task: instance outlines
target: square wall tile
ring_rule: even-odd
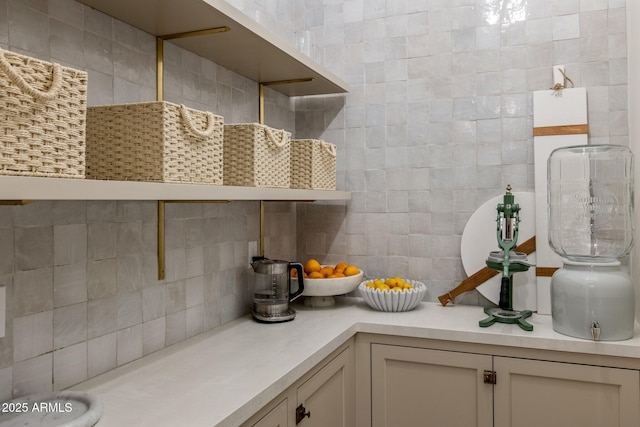
[[[53,273],[51,267],[32,270],[16,272],[14,276],[13,311],[13,316],[18,317],[53,309]]]
[[[156,286],[145,288],[142,292],[142,302],[143,322],[148,322],[157,318],[164,317],[166,305],[165,298],[166,285],[162,284]]]
[[[54,349],[58,349],[70,346],[87,340],[87,303],[83,302],[77,304],[56,308],[53,313]]]
[[[53,274],[53,297],[54,307],[60,307],[87,301],[87,267],[86,263],[78,263],[69,265],[54,267]]]
[[[186,280],[186,308],[190,308],[204,303],[204,286],[205,276],[198,276]]]
[[[87,305],[88,309],[88,322],[87,333],[89,339],[94,338],[113,332],[117,331],[117,319],[118,309],[116,297],[111,297],[94,300],[90,300]]]
[[[166,320],[166,328],[165,345],[168,346],[185,340],[186,336],[186,311],[182,310],[174,313],[169,314],[169,312],[165,318]]]
[[[53,367],[54,389],[58,391],[79,383],[87,379],[87,341],[82,342],[53,352]]]
[[[129,328],[120,330],[117,333],[117,365],[120,366],[143,356],[142,324],[138,324]]]
[[[87,221],[89,223],[107,223],[116,221],[117,202],[109,200],[107,201],[87,201],[86,209]],[[110,22],[108,26],[112,25]],[[102,14],[101,14],[103,16],[107,16]]]
[[[38,201],[33,203],[22,206],[16,206],[14,209],[14,225],[17,227],[37,227],[50,226],[53,224],[52,219],[52,201]]]
[[[14,318],[13,322],[14,352],[14,362],[20,362],[52,351],[53,347],[53,310],[47,311],[26,316]]]
[[[46,354],[19,362],[14,363],[13,368],[13,398],[34,394],[44,393],[53,391],[53,353]]]
[[[143,356],[159,350],[165,347],[166,330],[165,325],[165,317],[161,317],[142,324],[143,343]]]
[[[165,302],[166,300],[166,313],[169,314],[175,313],[184,310],[186,307],[186,285],[184,281],[179,281],[177,282],[172,282],[167,284],[166,291]]]
[[[123,256],[116,258],[116,276],[118,280],[118,291],[123,292],[134,291],[142,289],[142,255],[138,254],[139,255],[133,255]]]
[[[53,230],[51,226],[35,227],[19,227],[15,229],[15,256],[16,270],[20,271],[52,266],[54,246],[53,243]]]
[[[201,333],[204,332],[204,319],[205,313],[203,304],[189,308],[186,311],[186,334],[187,338],[192,337]]]
[[[111,258],[115,258],[117,253],[117,236],[118,224],[112,223],[91,223],[87,225],[87,240],[88,260],[99,260]]]
[[[56,225],[53,230],[54,242],[54,265],[67,265],[86,261],[87,257],[87,228],[86,224],[74,224],[70,225]]]
[[[0,402],[4,402],[12,399],[13,371],[12,367],[0,368]]]
[[[123,256],[137,254],[141,252],[142,246],[142,222],[125,222],[118,224],[117,237],[117,252],[118,256]]]
[[[116,259],[108,259],[106,260],[89,262],[87,265],[87,296],[88,300],[96,300],[96,299],[112,297],[117,294],[117,263]]]
[[[116,368],[117,364],[117,334],[114,332],[87,341],[88,363],[87,361],[88,377],[90,378]]]
[[[142,323],[143,318],[142,291],[129,292],[119,292],[116,298],[116,304],[118,308],[117,321],[117,328],[120,329],[127,328]]]
[[[0,274],[13,273],[14,269],[14,236],[13,229],[9,227],[2,227],[0,230],[0,253],[3,255],[0,259]]]
[[[68,224],[84,224],[86,221],[86,201],[68,201],[53,201],[53,223],[57,225]]]

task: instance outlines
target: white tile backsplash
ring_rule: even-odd
[[[344,142],[344,160],[338,162],[338,173],[346,177],[338,186],[353,193],[345,219],[346,249],[329,243],[322,232],[298,239],[298,251],[305,257],[357,260],[355,253],[364,255],[363,267],[368,275],[395,275],[390,260],[380,259],[379,252],[400,253],[406,231],[391,232],[382,243],[386,248],[369,248],[377,231],[358,227],[361,214],[378,214],[387,219],[398,210],[406,210],[411,218],[429,218],[409,222],[418,236],[409,235],[408,261],[413,279],[421,279],[436,289],[428,297],[435,300],[439,290],[450,290],[464,278],[457,243],[468,216],[487,199],[501,193],[507,183],[524,191],[532,189],[531,92],[551,87],[551,66],[562,63],[576,86],[588,87],[591,142],[628,144],[626,118],[626,60],[626,43],[624,2],[590,1],[509,1],[500,3],[482,0],[460,2],[403,2],[404,9],[386,5],[384,14],[368,17],[372,12],[362,12],[362,2],[343,4],[344,15],[333,19],[331,29],[345,37],[340,41],[329,40],[355,54],[346,56],[342,65],[324,62],[350,82],[358,82],[345,97],[345,124],[319,134],[321,138],[331,135]],[[376,48],[372,29],[383,28],[382,19],[387,37],[398,22],[407,22],[407,33],[394,33],[392,56],[385,56],[385,68],[393,72],[380,74],[381,50]],[[446,246],[449,257],[421,249],[435,232],[452,238]],[[313,205],[299,205],[298,224],[308,230],[316,220]],[[296,109],[311,117],[311,110],[320,110],[315,99],[297,98]],[[296,120],[296,133],[309,131],[309,120]],[[403,166],[422,176],[413,179],[398,171]],[[406,62],[406,75],[394,69],[392,64]],[[435,278],[433,267],[447,264]],[[465,298],[464,303],[478,303],[474,295]],[[401,191],[407,190],[406,209]],[[325,53],[335,48],[325,45]]]

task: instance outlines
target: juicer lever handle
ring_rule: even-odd
[[[302,264],[298,263],[289,263],[289,273],[294,267],[297,272],[298,286],[298,290],[294,293],[290,293],[289,302],[290,302],[301,296],[304,290],[304,273]],[[290,273],[288,278],[289,282],[289,290],[290,292],[291,279]]]
[[[510,283],[510,278],[506,276],[503,276],[501,282],[499,301],[499,307],[504,310],[511,310],[510,303],[510,289],[509,291]]]

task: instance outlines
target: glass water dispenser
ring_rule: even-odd
[[[554,273],[551,280],[551,301],[552,321],[554,330],[565,335],[586,339],[612,341],[632,338],[635,316],[634,289],[626,259],[633,245],[633,156],[628,147],[613,145],[583,145],[555,149],[548,158],[548,186],[549,242],[551,247],[563,260],[563,267]]]

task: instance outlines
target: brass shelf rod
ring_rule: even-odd
[[[0,206],[20,206],[29,204],[33,202],[33,200],[0,200]]]
[[[270,86],[284,84],[289,84],[300,83],[309,82],[314,80],[314,78],[310,77],[306,78],[289,79],[274,81],[262,82],[259,84],[266,86]]]
[[[220,27],[216,27],[207,29],[176,33],[160,36],[157,37],[166,40],[194,37],[199,36],[211,35],[220,33],[229,32],[231,29],[227,26]]]

